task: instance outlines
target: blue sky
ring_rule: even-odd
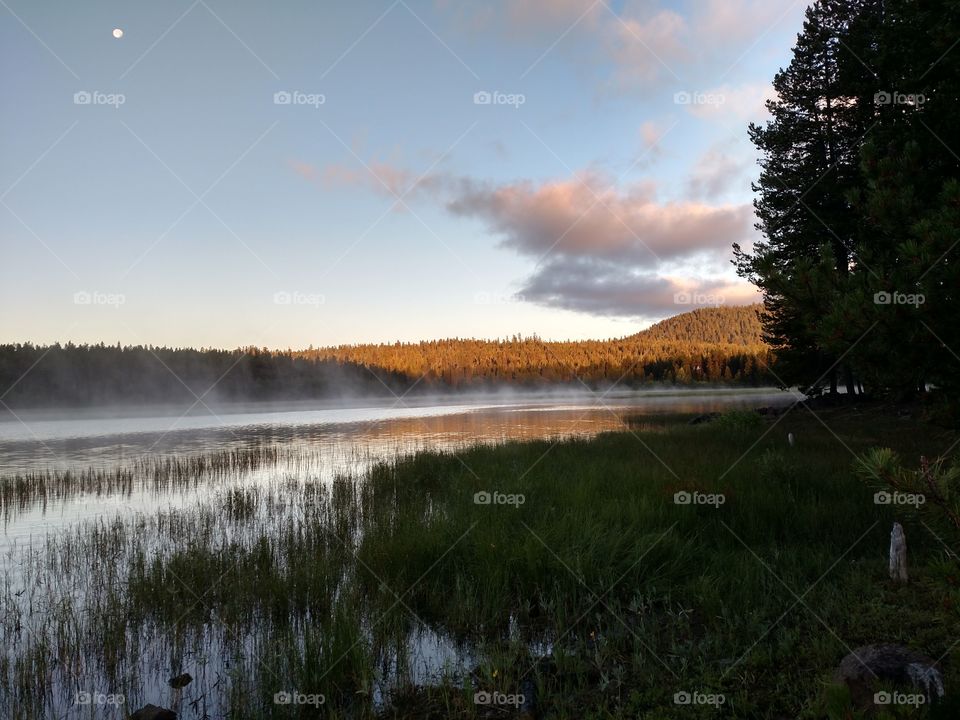
[[[755,294],[731,273],[730,243],[753,238],[750,184],[756,170],[745,124],[761,118],[773,75],[787,60],[807,2],[783,0],[693,0],[686,2],[559,0],[256,3],[224,0],[78,3],[4,0],[0,13],[2,72],[0,195],[0,341],[143,343],[175,345],[300,347],[357,342],[536,334],[550,339],[618,337],[697,305],[748,302]]]

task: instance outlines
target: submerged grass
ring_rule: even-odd
[[[555,718],[683,717],[712,714],[716,708],[675,705],[675,692],[722,693],[725,717],[855,717],[830,685],[831,670],[852,647],[873,642],[902,642],[942,661],[948,689],[960,683],[955,643],[960,628],[958,574],[943,545],[920,525],[907,524],[913,581],[896,587],[885,578],[886,543],[897,509],[877,504],[851,470],[854,453],[881,442],[910,457],[944,450],[951,436],[883,417],[865,418],[845,411],[797,412],[771,421],[740,413],[695,427],[676,421],[585,440],[514,443],[450,453],[422,453],[323,485],[302,477],[220,490],[197,506],[80,526],[22,555],[18,579],[6,578],[0,618],[0,641],[8,650],[0,668],[0,707],[4,717],[41,718],[54,708],[103,718],[71,703],[76,690],[124,694],[127,713],[146,701],[176,707],[182,718],[219,717],[510,717],[524,712]],[[165,679],[186,670],[197,680],[182,692],[163,687]],[[432,661],[425,670],[411,651],[426,634]]]

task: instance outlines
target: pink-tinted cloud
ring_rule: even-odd
[[[690,114],[713,123],[722,123],[732,129],[741,127],[748,121],[760,121],[767,117],[766,102],[775,96],[775,92],[770,82],[736,85],[726,84],[705,89],[688,91],[689,101],[684,107]]]
[[[705,252],[727,251],[732,243],[741,241],[750,233],[752,212],[748,205],[709,205],[697,202],[657,202],[650,184],[633,186],[625,190],[610,186],[606,180],[595,175],[539,184],[523,182],[493,186],[465,180],[460,182],[455,198],[447,204],[453,214],[482,219],[493,233],[501,237],[504,245],[524,254],[538,257],[548,252],[574,257],[582,256],[612,258],[633,262],[647,263]]]
[[[694,35],[702,41],[711,45],[724,45],[740,47],[747,51],[751,43],[764,33],[769,32],[791,12],[800,13],[813,0],[729,0],[697,0],[696,6],[697,12],[692,15],[691,23]]]
[[[519,294],[530,302],[588,313],[650,319],[697,306],[752,301],[756,293],[748,285],[727,279],[688,277],[680,268],[710,257],[714,263],[728,256],[734,241],[749,246],[752,235],[752,208],[745,204],[711,204],[699,200],[662,202],[657,199],[655,183],[649,182],[620,187],[598,172],[583,172],[573,177],[538,183],[523,181],[497,184],[440,173],[420,177],[386,163],[372,163],[368,166],[384,180],[379,182],[366,170],[330,165],[321,172],[325,182],[362,186],[386,196],[407,192],[408,198],[440,200],[453,215],[480,220],[503,246],[538,262]],[[710,187],[721,180],[706,175],[696,179]],[[690,299],[678,302],[678,293],[687,293]]]
[[[692,59],[692,54],[688,41],[688,28],[684,18],[672,10],[662,10],[645,19],[632,18],[612,19],[607,30],[600,38],[607,55],[614,61],[616,69],[612,85],[622,88],[638,85],[649,85],[662,78],[676,79],[681,68]]]
[[[714,146],[703,154],[692,169],[688,183],[688,190],[691,197],[702,199],[714,199],[729,192],[742,193],[749,190],[750,179],[746,173],[751,166],[750,158],[735,154],[728,148]]]
[[[697,77],[721,78],[745,61],[763,36],[781,26],[797,26],[804,8],[813,0],[696,0],[682,11],[665,0],[627,0],[617,9],[610,1],[578,0],[436,0],[438,9],[454,20],[454,24],[471,35],[494,34],[512,41],[530,44],[532,50],[553,53],[573,53],[579,63],[584,60],[612,66],[604,85],[608,90],[623,91],[684,84]]]

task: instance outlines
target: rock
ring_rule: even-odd
[[[783,408],[772,406],[766,406],[757,408],[753,411],[762,416],[769,417],[777,417],[782,414],[783,414],[784,410]]]
[[[849,687],[854,704],[861,709],[872,709],[874,705],[874,693],[878,682],[891,683],[922,691],[929,702],[943,698],[944,690],[942,677],[933,660],[921,653],[896,644],[873,644],[857,648],[843,659],[836,674],[836,681]]]
[[[170,686],[175,689],[180,689],[192,682],[192,676],[188,673],[183,673],[183,674],[173,677],[168,681]]]
[[[177,720],[177,714],[173,711],[150,704],[148,704],[131,715],[129,720]]]
[[[712,412],[699,415],[691,419],[688,424],[692,425],[696,425],[706,423],[716,419],[721,415],[717,412]]]

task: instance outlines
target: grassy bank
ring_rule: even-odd
[[[175,705],[182,718],[210,717],[512,717],[524,711],[555,718],[716,716],[715,705],[676,705],[676,692],[723,699],[722,717],[850,717],[842,691],[830,685],[831,670],[850,649],[871,642],[900,642],[941,660],[948,690],[960,684],[957,568],[931,530],[875,500],[851,470],[855,454],[879,443],[915,460],[945,450],[953,436],[909,421],[846,410],[795,412],[773,421],[737,412],[695,427],[678,418],[662,418],[595,439],[507,444],[451,454],[421,454],[327,486],[294,476],[240,489],[211,486],[212,502],[79,528],[44,545],[23,568],[23,582],[6,581],[0,640],[10,649],[0,674],[11,717],[34,718],[66,703],[76,690],[124,694],[127,712],[146,702]],[[913,577],[905,587],[886,580],[886,551],[893,519],[905,522]],[[425,639],[453,651],[447,664],[433,662],[427,678],[414,651]],[[324,697],[324,704],[275,704],[276,692]],[[188,670],[196,681],[181,692],[164,687],[164,678]],[[72,708],[70,717],[107,717],[105,708]],[[493,704],[476,704],[476,693],[490,693]]]

